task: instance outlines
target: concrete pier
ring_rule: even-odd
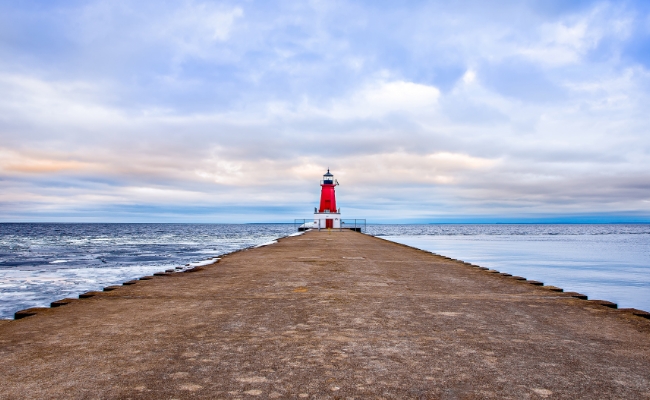
[[[547,287],[355,232],[309,232],[300,236],[282,239],[275,245],[228,254],[218,263],[192,272],[163,274],[51,308],[35,310],[33,316],[0,324],[0,399],[64,398],[68,399],[275,398],[493,398],[650,399],[650,321],[607,304],[583,300]]]

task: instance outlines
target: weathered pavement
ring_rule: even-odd
[[[417,250],[353,232],[309,232],[302,236],[287,238],[271,246],[234,253],[201,271],[158,277],[41,312],[31,317],[0,324],[0,397],[4,399],[63,398],[310,398],[552,398],[623,399],[650,398],[650,321]]]

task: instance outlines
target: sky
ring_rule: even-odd
[[[345,218],[365,218],[370,222],[650,222],[650,1],[380,1],[118,1],[0,1],[0,222],[291,222],[296,218],[310,218],[319,197],[319,182],[328,167],[338,180],[337,201]]]

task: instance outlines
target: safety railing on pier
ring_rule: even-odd
[[[366,224],[366,219],[341,219],[341,224],[344,229],[349,229],[364,233],[366,232],[367,222]]]
[[[330,229],[336,231],[341,231],[344,229],[348,229],[353,230],[359,232],[365,233],[367,228],[367,224],[366,219],[341,219],[341,228]],[[294,228],[298,231],[302,231],[310,229],[314,229],[323,230],[327,228],[322,228],[312,227],[314,220],[312,219],[294,219]]]
[[[312,223],[314,219],[308,219],[310,220],[304,219],[294,219],[294,230],[301,231],[305,231],[303,230],[311,229],[306,227],[307,223]]]

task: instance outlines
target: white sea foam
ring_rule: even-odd
[[[212,264],[218,261],[220,259],[216,257],[211,259],[200,261],[189,263],[190,268],[191,267],[204,266]]]
[[[264,247],[262,246],[267,246],[277,243],[277,241],[275,240],[273,240],[271,241],[254,246],[255,248]]]
[[[0,224],[0,252],[2,259],[0,266],[0,318],[11,318],[16,311],[26,308],[47,306],[50,302],[66,297],[76,297],[85,291],[96,290],[164,270],[190,265],[179,270],[215,263],[220,255],[241,249],[265,243],[293,232],[293,226],[284,224],[215,225],[179,224]]]

